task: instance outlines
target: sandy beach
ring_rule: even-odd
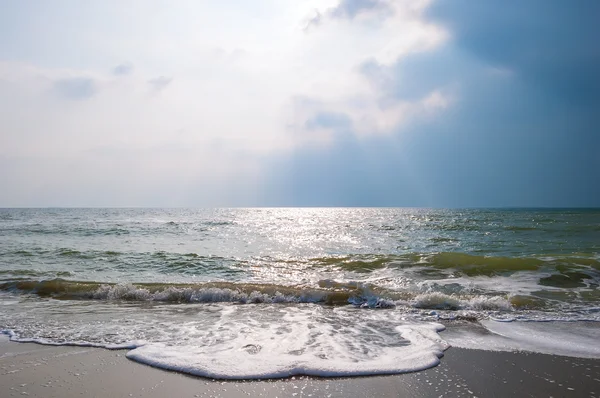
[[[564,357],[538,354],[497,352],[449,348],[439,366],[422,372],[389,376],[334,379],[302,377],[278,380],[240,382],[205,379],[157,369],[128,360],[123,349],[114,351],[95,348],[42,345],[10,342],[6,336],[0,336],[0,396],[65,397],[166,397],[238,397],[242,396],[273,397],[441,397],[475,396],[482,397],[530,396],[552,396],[595,397],[600,395],[600,360]]]

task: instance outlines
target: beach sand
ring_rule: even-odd
[[[447,350],[439,366],[425,371],[402,375],[334,379],[303,377],[276,380],[239,382],[205,379],[153,368],[127,359],[125,350],[113,351],[95,348],[56,346],[9,342],[7,336],[0,336],[0,397],[22,396],[41,397],[238,397],[246,396],[259,397],[450,397],[460,396],[501,397],[513,396],[600,397],[600,360],[574,358],[528,353],[495,352],[454,348]]]

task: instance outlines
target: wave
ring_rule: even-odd
[[[585,268],[600,270],[600,258],[598,253],[578,253],[517,257],[481,255],[459,252],[432,252],[426,253],[418,252],[399,254],[352,254],[340,256],[330,256],[307,258],[298,257],[290,259],[261,256],[245,259],[209,255],[207,256],[192,252],[185,253],[161,251],[149,252],[122,252],[114,250],[79,250],[75,248],[65,247],[50,250],[34,247],[0,252],[0,257],[43,257],[100,260],[110,257],[116,261],[124,260],[129,266],[133,260],[142,266],[195,266],[213,269],[220,266],[227,268],[247,265],[251,262],[262,265],[283,264],[307,266],[317,270],[337,269],[359,273],[367,273],[386,268],[405,268],[418,267],[443,270],[453,270],[468,276],[490,276],[521,271],[535,271],[542,268],[555,269],[561,272],[581,270]],[[450,238],[432,238],[432,240],[450,241]]]
[[[121,284],[66,280],[58,278],[49,280],[19,280],[0,283],[0,291],[15,292],[59,299],[81,299],[172,302],[177,303],[206,303],[215,302],[252,303],[322,303],[332,305],[347,304],[351,301],[363,304],[373,297],[368,286],[360,284],[340,284],[330,289],[322,288],[312,288],[264,284],[254,284],[227,282],[217,282],[197,284],[142,283],[138,284]]]
[[[60,235],[67,236],[71,235],[84,236],[113,236],[127,235],[131,234],[134,230],[116,226],[103,226],[91,225],[87,226],[75,225],[75,226],[47,224],[36,223],[36,224],[7,227],[6,226],[5,231],[19,234],[34,235]]]
[[[506,226],[505,225],[504,230],[509,231],[516,231],[514,232],[523,231],[533,231],[540,230],[540,228],[532,226]]]
[[[4,232],[27,235],[44,235],[81,236],[85,237],[96,236],[149,235],[165,233],[169,234],[190,231],[205,232],[211,230],[216,230],[235,225],[233,221],[206,220],[204,221],[166,221],[154,222],[146,220],[144,221],[122,220],[109,222],[102,220],[104,222],[86,221],[77,221],[69,220],[62,223],[49,222],[23,223],[7,225],[3,229]],[[0,214],[0,221],[8,221],[13,220],[12,216]]]
[[[92,258],[100,256],[118,256],[124,254],[117,251],[108,250],[102,251],[92,251],[82,252],[77,250],[66,248],[61,248],[57,250],[57,254],[61,256],[73,257],[88,258]]]
[[[66,280],[58,279],[35,281],[28,280],[12,281],[0,283],[0,291],[35,295],[64,300],[92,300],[178,303],[223,303],[256,304],[314,303],[335,306],[352,305],[362,308],[393,308],[399,306],[421,309],[446,310],[509,311],[519,307],[530,308],[536,304],[536,299],[527,300],[521,296],[513,301],[507,296],[463,295],[434,292],[423,293],[404,291],[389,291],[373,285],[357,282],[338,282],[330,280],[320,280],[318,288],[267,284],[255,284],[224,282],[216,282],[200,284],[167,284],[161,283],[117,284]]]
[[[487,311],[512,311],[514,308],[509,298],[496,296],[481,296],[481,295],[469,297],[453,295],[449,295],[437,292],[418,295],[414,298],[411,303],[414,308],[448,310],[458,310],[465,309]]]
[[[336,267],[344,270],[356,272],[370,272],[378,269],[389,268],[403,268],[420,267],[444,270],[455,270],[462,274],[469,276],[490,276],[521,271],[534,271],[544,268],[554,268],[560,271],[579,270],[583,268],[591,268],[600,271],[600,259],[594,254],[518,257],[476,255],[458,252],[436,252],[432,253],[414,253],[395,255],[358,255],[314,258],[307,261],[316,267]]]
[[[5,264],[16,264],[10,268],[18,269],[19,264],[28,269],[21,269],[18,273],[24,275],[36,275],[49,277],[53,275],[57,277],[70,276],[98,269],[124,271],[137,271],[166,274],[187,274],[218,277],[225,277],[246,272],[248,262],[241,259],[216,256],[205,256],[194,253],[182,253],[161,251],[151,252],[145,252],[106,250],[79,250],[67,247],[52,249],[32,248],[0,252],[0,259],[6,259]],[[56,264],[57,268],[73,271],[68,274],[47,272],[39,273],[40,269],[46,268],[48,264]]]
[[[58,277],[69,277],[74,275],[71,272],[67,271],[59,271],[55,272],[51,271],[45,271],[25,269],[9,269],[5,270],[0,270],[0,279],[5,275],[11,277]]]

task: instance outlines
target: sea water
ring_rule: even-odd
[[[262,209],[0,209],[0,330],[16,341],[94,346],[115,349],[128,348],[128,358],[155,366],[215,378],[269,378],[295,375],[346,376],[401,373],[435,366],[449,346],[509,351],[520,350],[600,359],[600,234],[600,209],[463,209],[459,210],[342,208]]]

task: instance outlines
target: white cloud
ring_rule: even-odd
[[[206,3],[187,1],[171,4],[136,2],[95,4],[98,19],[74,22],[79,32],[67,48],[59,44],[72,35],[69,29],[37,28],[21,38],[23,47],[34,55],[43,54],[34,35],[44,36],[44,43],[54,43],[52,54],[46,52],[44,57],[24,56],[21,60],[0,62],[0,129],[0,156],[4,159],[27,159],[45,165],[38,176],[22,169],[25,180],[42,187],[55,173],[89,187],[96,181],[124,180],[124,191],[135,181],[147,187],[154,181],[171,181],[183,191],[206,182],[218,187],[261,180],[260,158],[310,143],[328,144],[331,128],[306,130],[306,123],[321,111],[348,115],[354,131],[360,135],[389,133],[410,118],[448,105],[448,100],[440,90],[412,102],[388,99],[359,72],[359,65],[372,58],[386,68],[410,53],[432,50],[447,38],[444,30],[421,20],[427,1],[386,2],[388,14],[369,13],[351,18],[331,18],[338,1],[293,1],[265,0],[251,3],[238,2]],[[324,16],[318,27],[304,31],[303,24],[315,14]],[[65,12],[78,14],[92,5],[76,2]],[[27,13],[43,12],[28,8]],[[119,63],[125,58],[132,63]]]
[[[171,83],[173,79],[169,77],[161,76],[157,76],[159,77],[153,78],[148,80],[148,84],[155,90],[159,91],[164,89],[165,88]]]
[[[291,124],[299,136],[319,137],[319,141],[330,142],[321,136],[331,134],[332,127],[302,133],[306,121],[319,112],[338,113],[345,114],[351,119],[354,132],[361,135],[384,134],[394,132],[411,118],[418,117],[446,107],[451,99],[440,90],[435,90],[414,101],[393,98],[385,94],[384,86],[392,79],[390,68],[400,59],[414,53],[434,50],[448,39],[448,34],[444,29],[423,20],[423,13],[430,1],[405,2],[364,0],[360,1],[342,1],[334,7],[325,7],[315,10],[306,33],[312,45],[307,58],[319,60],[310,64],[316,69],[306,70],[305,75],[313,75],[311,85],[305,85],[302,96],[313,100],[294,104],[295,121]],[[377,84],[373,84],[373,79],[366,79],[360,68],[368,59],[380,68]]]
[[[121,63],[123,64],[119,64],[113,68],[112,73],[115,75],[119,76],[123,76],[131,74],[133,71],[133,65],[132,65],[128,63]]]

